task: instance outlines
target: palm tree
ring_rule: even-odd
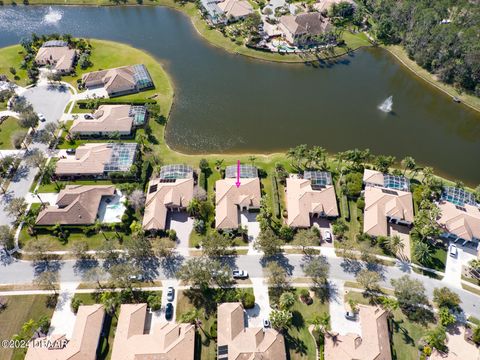
[[[287,310],[291,308],[294,304],[296,300],[294,295],[290,292],[284,292],[280,297],[279,301],[279,305],[280,309],[285,310]]]
[[[219,171],[223,165],[224,161],[224,159],[217,159],[215,162],[215,167],[217,171]]]
[[[412,171],[416,169],[416,163],[414,158],[410,156],[406,156],[401,162],[404,167],[403,175],[405,176],[406,171],[408,170]]]
[[[314,331],[324,334],[324,333],[328,333],[328,329],[330,322],[330,315],[326,312],[322,312],[324,313],[316,314],[309,322],[310,324],[314,326]]]
[[[252,155],[248,157],[250,158],[249,159],[252,164],[253,167],[256,159],[256,156]]]
[[[430,244],[424,241],[416,241],[414,245],[414,258],[420,263],[424,265],[429,263],[432,259],[433,252],[433,248],[430,245]]]
[[[114,315],[116,318],[116,308],[118,307],[119,303],[119,299],[116,293],[115,292],[107,291],[108,292],[103,292],[100,297],[100,302],[104,305],[105,309],[105,310],[110,316]]]
[[[404,249],[405,245],[399,235],[395,235],[391,237],[388,237],[386,244],[387,249],[393,254],[397,255],[398,253]]]
[[[109,240],[105,234],[102,230],[103,226],[103,224],[97,219],[94,224],[93,227],[94,231],[97,233],[101,233],[105,239],[105,240]]]

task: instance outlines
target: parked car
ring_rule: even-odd
[[[165,316],[166,320],[171,320],[173,317],[173,307],[172,303],[167,303],[165,311]]]
[[[144,278],[142,274],[137,274],[139,275],[131,275],[129,276],[130,280],[134,281],[138,281],[140,282],[144,280]]]
[[[38,113],[37,115],[39,119],[40,122],[45,122],[46,120],[45,116],[41,113]]]
[[[266,328],[270,328],[271,324],[269,319],[268,318],[264,318],[266,319],[263,319],[263,327]]]
[[[243,270],[233,270],[232,275],[234,279],[244,279],[248,278],[248,272]]]
[[[66,150],[66,154],[71,155],[75,155],[76,151],[76,149],[72,148],[70,148]]]
[[[323,237],[325,241],[330,242],[332,241],[332,235],[330,231],[328,230],[327,229],[324,233],[324,236]]]
[[[356,320],[356,315],[355,313],[351,311],[347,311],[345,314],[345,318],[349,320]]]
[[[452,257],[457,257],[458,255],[458,250],[456,245],[455,244],[451,244],[453,245],[450,245],[449,255]]]
[[[175,291],[173,287],[168,287],[167,292],[167,301],[172,302],[174,300],[175,292]]]
[[[89,114],[85,114],[84,117],[84,119],[93,119],[93,116]]]

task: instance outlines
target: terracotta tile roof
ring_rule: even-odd
[[[96,304],[97,305],[79,306],[72,335],[65,347],[56,348],[51,348],[39,346],[33,347],[29,347],[25,359],[28,360],[96,360],[96,353],[102,329],[104,317],[104,310],[102,305]],[[57,334],[52,336],[49,340],[59,340],[60,344],[64,339],[63,334]]]
[[[324,19],[321,14],[316,12],[310,13],[305,13],[297,15],[285,15],[280,17],[280,23],[282,27],[295,36],[302,35],[319,35],[326,32],[330,30],[331,26],[328,20]]]
[[[480,360],[480,351],[478,347],[471,343],[465,340],[465,329],[462,325],[457,328],[454,328],[454,332],[449,330],[446,334],[447,338],[448,353],[440,352],[434,348],[429,359],[430,360]]]
[[[93,115],[93,119],[75,119],[69,131],[73,134],[80,134],[85,133],[89,134],[94,133],[113,133],[118,132],[122,134],[130,134],[133,126],[133,116],[130,116],[131,105],[101,105]]]
[[[253,8],[248,1],[244,0],[227,0],[218,3],[219,8],[223,11],[226,17],[241,18],[253,13]]]
[[[194,180],[192,176],[191,178],[181,179],[177,179],[173,182],[164,182],[160,179],[154,179],[149,182],[147,193],[143,223],[144,230],[165,229],[167,214],[169,208],[186,208],[193,197]]]
[[[369,184],[381,186],[381,187],[384,186],[384,174],[378,171],[369,169],[364,169],[363,181],[365,184]]]
[[[286,184],[286,197],[288,217],[287,224],[293,227],[310,227],[311,223],[310,218],[312,214],[323,214],[323,216],[334,217],[339,216],[334,186],[328,185],[320,189],[312,189],[311,181],[307,179],[303,179],[298,177],[288,177]]]
[[[387,320],[387,312],[378,307],[359,305],[359,313],[362,336],[350,333],[346,335],[325,334],[325,360],[352,360],[356,359],[367,360],[391,360],[391,354],[388,325]]]
[[[230,360],[238,360],[242,359],[249,360],[255,360],[259,359],[266,360],[282,360],[286,359],[286,354],[284,338],[279,332],[273,329],[253,328],[245,327],[244,310],[241,303],[224,303],[219,305],[217,313],[218,329],[217,343],[218,349],[228,349],[228,357],[221,357],[221,359]]]
[[[109,161],[112,155],[112,148],[107,146],[107,143],[87,143],[77,148],[74,158],[61,159],[57,161],[55,173],[60,176],[64,176],[80,174],[87,175],[98,175],[103,174],[105,166]]]
[[[459,206],[447,201],[441,201],[438,205],[441,211],[441,217],[436,221],[450,233],[455,235],[462,239],[471,241],[474,239],[480,239],[480,207],[474,206],[475,205],[464,204],[464,206]]]
[[[412,193],[399,190],[394,190],[370,186],[366,185],[364,194],[365,198],[364,225],[363,229],[364,233],[375,236],[388,236],[388,231],[387,216],[393,218],[399,219],[411,223],[414,219]]]
[[[39,65],[52,65],[54,69],[63,72],[72,70],[73,66],[76,56],[76,50],[71,49],[67,46],[61,46],[59,47],[42,47],[39,49],[35,58],[35,62]]]
[[[216,181],[215,185],[216,193],[215,199],[216,203],[216,211],[215,220],[217,229],[234,229],[238,228],[238,210],[244,208],[251,209],[260,207],[261,194],[260,187],[260,181],[258,177],[254,178],[245,178],[241,179],[241,185],[237,188],[235,184],[236,180],[235,178],[228,178]]]
[[[67,185],[65,189],[61,190],[57,198],[56,206],[48,206],[39,213],[36,220],[36,225],[53,225],[57,224],[74,225],[84,225],[93,224],[96,219],[100,203],[103,196],[113,196],[115,193],[115,186],[111,185]]]
[[[120,313],[116,330],[111,360],[146,360],[150,359],[165,360],[194,360],[195,334],[195,329],[193,325],[189,324],[178,324],[170,322],[166,322],[156,323],[149,333],[145,333],[145,328],[147,304],[123,304],[120,309]]]

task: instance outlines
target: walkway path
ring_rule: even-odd
[[[258,278],[251,278],[252,286],[254,292],[255,300],[255,307],[252,309],[247,309],[246,312],[248,316],[249,327],[263,327],[263,319],[268,319],[271,311],[268,289],[268,285],[263,277]]]

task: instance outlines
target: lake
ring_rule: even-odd
[[[480,114],[460,104],[456,104],[448,96],[416,77],[395,60],[388,52],[377,48],[364,49],[330,63],[324,63],[317,67],[311,65],[270,63],[230,54],[210,45],[197,34],[188,17],[177,11],[160,7],[0,7],[0,47],[14,44],[31,33],[70,33],[76,36],[99,38],[123,42],[148,51],[160,60],[173,78],[175,89],[175,103],[167,126],[166,141],[173,149],[188,153],[267,153],[285,150],[289,147],[304,143],[323,146],[331,153],[356,148],[369,148],[375,154],[395,155],[399,159],[411,154],[420,164],[433,166],[437,173],[475,185],[480,183]],[[377,107],[389,96],[393,96],[393,113],[387,115]]]

